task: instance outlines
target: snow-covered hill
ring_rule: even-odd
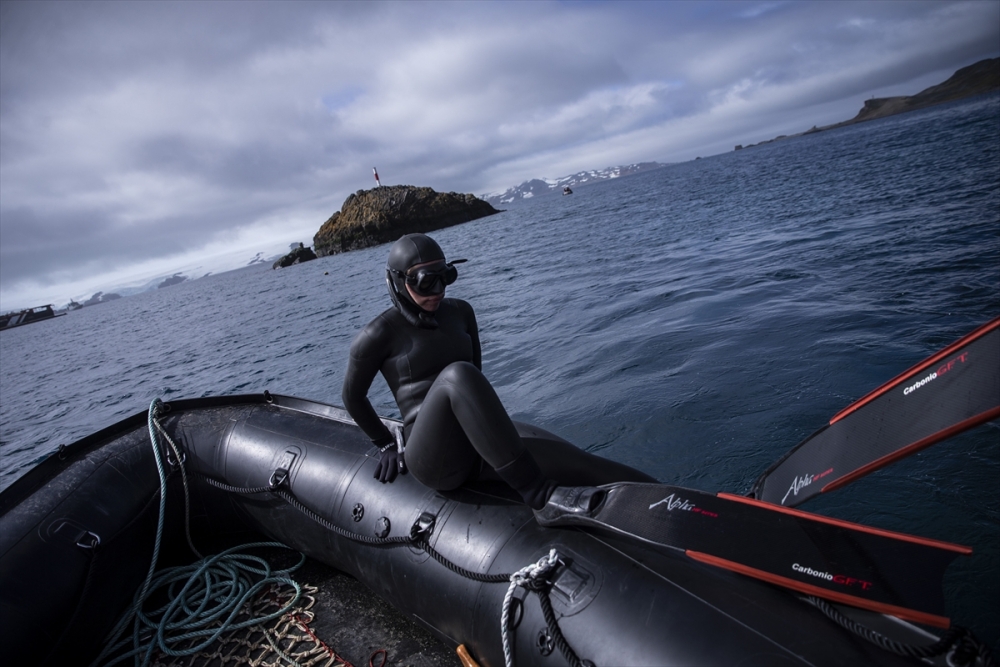
[[[572,188],[590,183],[621,177],[640,172],[667,166],[666,164],[654,162],[643,162],[623,166],[609,167],[604,169],[585,171],[555,179],[534,179],[526,181],[502,193],[486,194],[480,197],[493,205],[508,204],[514,201],[552,193],[561,193],[564,187]]]

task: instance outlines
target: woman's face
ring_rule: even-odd
[[[408,293],[415,304],[424,311],[433,312],[437,310],[445,295],[444,290],[439,294],[431,296],[422,296],[418,294],[407,284],[406,287]],[[423,267],[435,264],[442,263],[438,260],[414,265],[407,270],[408,275]]]

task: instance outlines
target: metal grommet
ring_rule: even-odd
[[[391,524],[388,517],[383,516],[376,521],[375,532],[376,536],[380,538],[386,538],[390,532]]]
[[[361,503],[357,503],[353,508],[352,513],[353,520],[356,522],[360,522],[364,515],[364,507]]]
[[[268,390],[265,390],[263,395],[264,397],[265,402],[270,403],[268,404],[273,403],[274,400],[273,397]]]

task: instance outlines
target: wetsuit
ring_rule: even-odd
[[[530,427],[523,440],[483,372],[478,328],[472,306],[461,300],[443,298],[446,287],[458,278],[454,265],[465,260],[448,263],[438,243],[420,233],[405,235],[392,245],[386,267],[386,282],[393,306],[371,321],[353,341],[342,393],[344,406],[381,452],[374,476],[383,482],[391,482],[408,468],[421,483],[438,490],[451,490],[474,478],[499,478],[520,494],[526,504],[537,510],[543,506],[557,484],[596,485],[622,480],[653,481],[643,473],[589,454],[548,433],[542,448]],[[400,409],[404,422],[405,459],[366,396],[377,373],[382,373]],[[413,293],[428,299],[440,298],[435,309],[425,310],[413,299]]]
[[[523,453],[524,445],[495,392],[481,371],[481,350],[475,314],[470,304],[462,300],[445,298],[434,314],[437,326],[433,328],[416,326],[395,307],[387,310],[370,322],[357,336],[352,345],[342,395],[345,407],[376,446],[389,445],[394,440],[368,400],[367,393],[376,375],[382,373],[399,407],[404,425],[406,467],[425,485],[440,490],[456,488],[479,473],[484,459],[493,469],[504,467]]]

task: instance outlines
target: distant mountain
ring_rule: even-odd
[[[636,173],[661,168],[668,165],[655,162],[643,162],[624,166],[610,167],[598,170],[585,171],[555,179],[534,179],[526,181],[501,193],[489,194],[482,195],[481,198],[494,205],[508,204],[514,201],[563,191],[564,187],[573,187],[630,175]]]

